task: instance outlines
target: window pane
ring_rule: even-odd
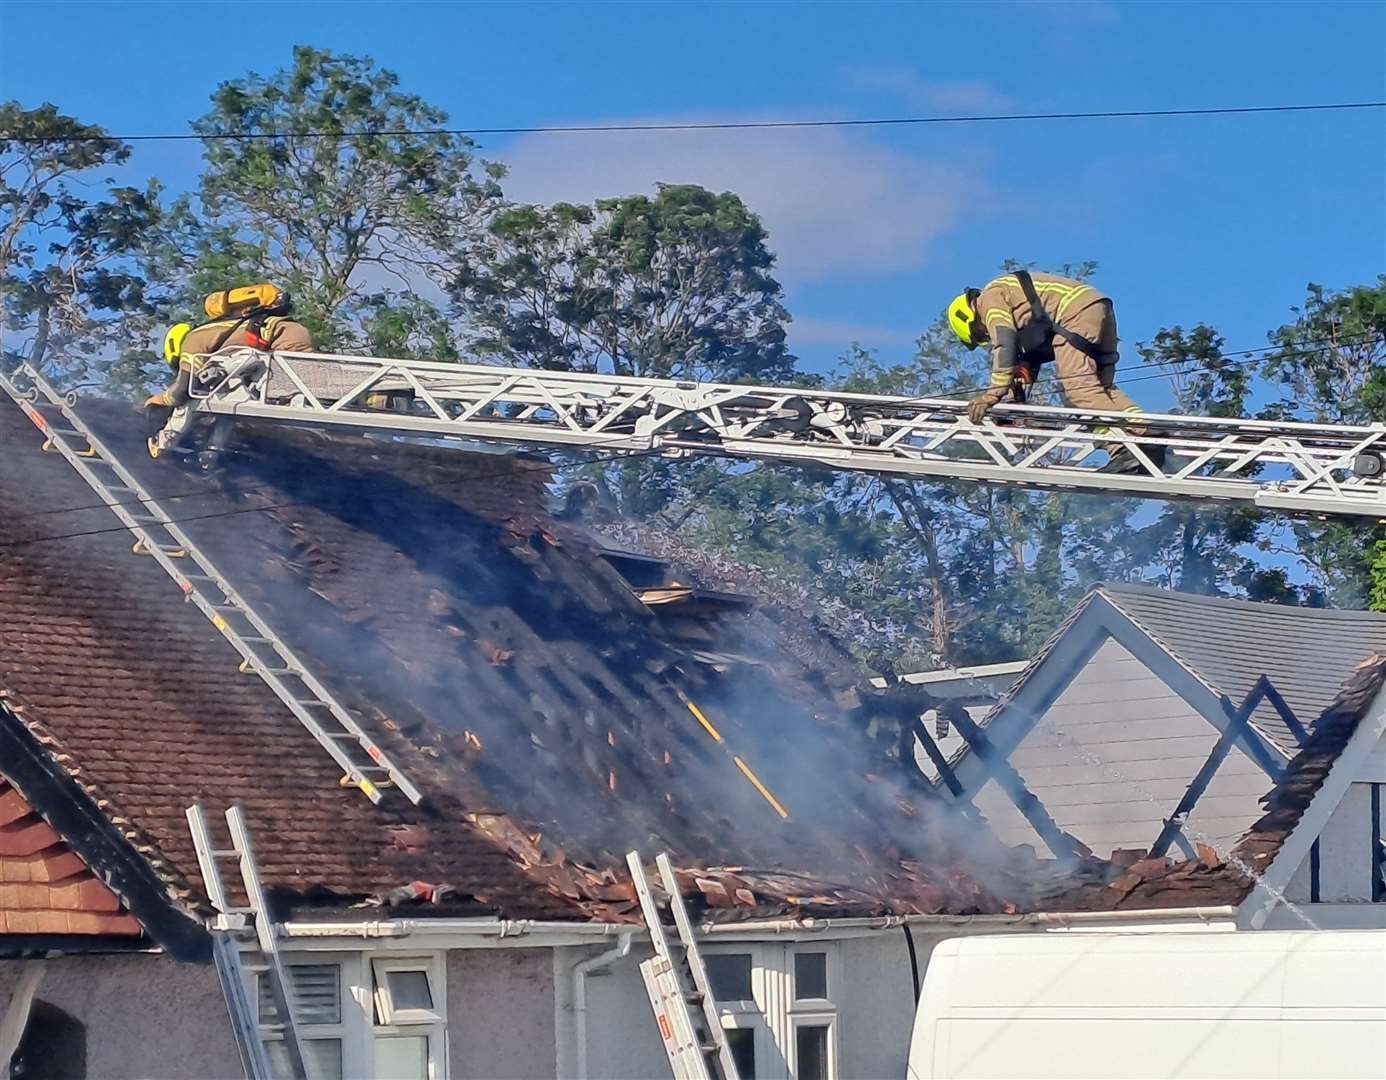
[[[377,1037],[375,1041],[375,1063],[374,1074],[375,1080],[428,1080],[428,1039],[426,1035]]]
[[[755,1066],[754,1039],[755,1033],[753,1028],[724,1029],[740,1080],[756,1080]]]
[[[299,1024],[334,1024],[341,1022],[340,993],[340,964],[296,964],[287,966],[286,971],[295,1018]],[[261,1023],[270,1023],[276,1020],[269,980],[262,974],[258,980],[259,1018]]]
[[[421,970],[414,971],[388,970],[386,974],[394,1010],[413,1009],[432,1010],[433,1004],[427,973]]]
[[[342,1053],[342,1043],[340,1039],[314,1039],[301,1041],[311,1080],[343,1080]],[[286,1046],[281,1040],[266,1043],[274,1075],[281,1080],[292,1080],[293,1075]]]
[[[828,1059],[828,1027],[803,1025],[796,1028],[797,1080],[829,1080]]]
[[[704,958],[713,997],[719,1002],[753,1000],[751,977],[751,954],[712,954]]]
[[[826,953],[814,952],[801,952],[795,954],[795,999],[824,999],[828,998]]]

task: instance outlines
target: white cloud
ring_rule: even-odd
[[[902,65],[888,65],[868,68],[851,68],[844,72],[843,81],[853,89],[875,93],[897,100],[912,109],[953,115],[1002,113],[1014,110],[1014,100],[981,80],[942,81],[926,79],[913,69]]]
[[[878,276],[916,268],[926,263],[933,240],[961,219],[964,201],[977,193],[980,183],[956,166],[883,146],[861,131],[818,128],[529,135],[496,152],[511,168],[505,187],[508,197],[524,202],[587,201],[597,197],[653,191],[656,183],[697,183],[716,191],[733,190],[762,218],[777,256],[780,280],[797,283],[847,276]],[[697,119],[749,119],[723,116]]]

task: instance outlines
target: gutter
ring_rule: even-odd
[[[1064,927],[1076,925],[1094,926],[1176,921],[1206,923],[1236,920],[1238,908],[1233,905],[1177,908],[1140,909],[1110,911],[1044,912],[1009,915],[899,915],[865,918],[782,920],[730,923],[703,924],[698,928],[707,937],[756,936],[794,934],[841,936],[862,935],[906,926],[927,930],[956,930],[1001,931],[1031,927]]]
[[[795,935],[860,936],[906,926],[923,930],[1002,931],[1032,927],[1102,926],[1158,922],[1215,922],[1236,920],[1238,909],[1235,905],[1105,911],[1043,912],[1008,915],[896,915],[873,917],[787,919],[699,924],[698,931],[707,938]],[[426,935],[492,939],[498,944],[529,938],[535,947],[554,946],[575,938],[594,942],[617,938],[617,948],[643,927],[628,923],[488,919],[410,918],[363,921],[291,922],[280,924],[285,938],[306,940],[332,938],[397,939]]]
[[[618,923],[492,919],[420,918],[287,922],[279,924],[283,935],[290,939],[342,938],[395,939],[423,935],[493,938],[497,941],[531,937],[544,938],[584,938],[601,940],[629,933],[636,928],[634,924]]]
[[[586,978],[589,973],[610,966],[628,955],[631,949],[634,930],[629,929],[619,934],[617,944],[607,951],[588,958],[575,965],[572,972],[573,986],[573,1007],[576,1029],[577,1066],[575,1080],[588,1080],[587,1006],[586,987]]]

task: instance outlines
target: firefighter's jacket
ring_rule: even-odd
[[[1031,306],[1017,277],[1013,273],[992,279],[981,291],[976,304],[991,343],[992,361],[991,386],[996,387],[1010,386],[1018,358],[1034,363],[1046,357],[1046,349],[1026,353],[1021,346],[1019,333],[1032,322]],[[1111,303],[1106,296],[1089,284],[1055,275],[1035,272],[1031,276],[1040,301],[1052,322],[1061,326],[1071,323],[1079,313],[1100,303]]]
[[[203,368],[211,354],[232,347],[248,347],[284,351],[313,351],[314,344],[310,333],[303,325],[281,316],[271,316],[256,328],[253,322],[245,318],[222,320],[201,325],[188,332],[183,342],[176,381],[162,394],[162,404],[177,408],[187,403],[192,376]]]

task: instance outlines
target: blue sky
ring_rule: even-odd
[[[120,134],[185,131],[220,81],[284,66],[295,43],[372,56],[462,126],[493,127],[675,119],[860,118],[882,116],[1172,108],[1386,99],[1386,4],[1360,3],[535,4],[407,3],[33,3],[0,1],[0,97],[45,102]],[[823,368],[854,339],[894,357],[964,284],[983,282],[1006,257],[1051,266],[1087,258],[1099,262],[1098,284],[1114,296],[1127,347],[1165,325],[1211,321],[1235,348],[1260,346],[1313,280],[1334,287],[1372,280],[1386,264],[1386,114],[1351,113],[739,132],[494,137],[483,140],[486,155],[512,164],[509,193],[523,199],[582,198],[650,189],[655,181],[690,181],[741,192],[769,227],[795,324],[790,341],[809,367]],[[139,149],[133,167],[180,190],[196,176],[198,147],[154,144]],[[1162,383],[1145,382],[1140,394],[1158,406]],[[218,29],[233,10],[239,29]]]

